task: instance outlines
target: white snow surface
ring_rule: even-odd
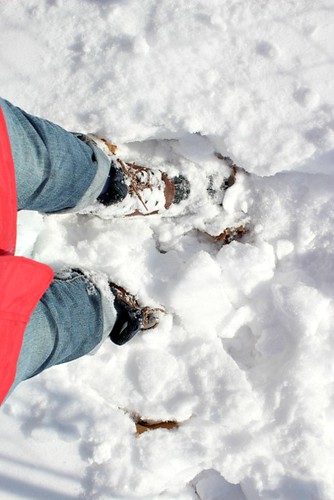
[[[37,0],[1,2],[0,34],[1,95],[30,112],[47,118],[71,130],[102,133],[116,143],[127,158],[190,176],[196,187],[215,161],[214,150],[231,157],[252,175],[239,174],[237,183],[226,192],[223,209],[190,198],[191,212],[178,217],[119,218],[108,220],[77,214],[47,216],[24,211],[20,214],[18,252],[44,262],[57,269],[70,266],[102,271],[135,294],[141,302],[167,308],[158,328],[137,337],[121,348],[107,341],[95,355],[51,369],[19,386],[0,411],[0,499],[16,499],[269,500],[330,500],[334,499],[333,468],[334,430],[334,167],[334,58],[334,0],[192,0]],[[237,223],[248,223],[249,233],[240,241],[225,245],[210,240],[202,231],[218,232]],[[133,414],[149,420],[177,420],[180,428],[152,430],[136,437]]]

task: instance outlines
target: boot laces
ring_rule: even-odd
[[[128,184],[129,194],[131,195],[135,194],[147,212],[150,211],[149,210],[141,194],[145,189],[149,189],[152,193],[155,188],[161,190],[161,184],[155,185],[153,183],[153,178],[157,183],[157,178],[153,170],[149,168],[137,165],[134,163],[127,163],[119,159],[117,160],[121,167],[123,172],[127,178],[129,185]]]
[[[141,307],[136,298],[122,287],[113,283],[110,283],[112,290],[117,298],[121,301],[128,305],[128,306],[141,312],[142,316],[143,316],[141,330],[146,330],[155,328],[159,322],[159,313],[166,313],[166,310],[163,308],[154,308],[147,306]]]

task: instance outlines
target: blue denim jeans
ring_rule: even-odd
[[[108,158],[92,143],[84,143],[78,134],[73,134],[50,122],[30,115],[0,98],[0,105],[4,113],[10,139],[15,166],[18,204],[19,210],[35,210],[50,214],[65,211],[77,211],[91,204],[101,192],[108,176],[110,165]],[[37,374],[49,367],[76,359],[92,351],[111,330],[115,322],[116,314],[112,304],[112,296],[106,296],[87,278],[81,272],[73,271],[65,275],[56,277],[34,310],[25,332],[19,359],[14,387],[20,382]]]

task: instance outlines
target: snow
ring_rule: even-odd
[[[123,0],[25,0],[2,4],[0,50],[2,95],[28,111],[52,120],[71,130],[102,133],[119,145],[123,156],[190,177],[193,188],[189,206],[180,217],[112,219],[73,214],[43,217],[31,212],[20,213],[18,252],[49,264],[56,269],[72,265],[103,272],[138,296],[142,302],[167,309],[158,328],[139,336],[121,348],[106,342],[96,354],[52,369],[18,387],[0,412],[0,499],[49,499],[236,500],[331,500],[334,496],[332,453],[334,442],[334,343],[332,333],[334,314],[334,186],[333,167],[334,129],[333,2],[329,0],[244,1]],[[237,183],[226,192],[223,212],[200,196],[207,170],[219,168],[214,150],[228,156],[253,175],[239,174]],[[240,223],[248,225],[249,231],[241,241],[224,246],[199,232],[208,229],[215,233]],[[153,430],[136,437],[134,418],[150,420],[177,420],[179,428]]]

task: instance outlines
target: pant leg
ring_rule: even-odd
[[[108,176],[111,163],[101,150],[92,143],[87,144],[79,139],[79,134],[73,134],[46,120],[32,116],[0,98],[0,105],[4,113],[11,144],[15,167],[18,202],[18,209],[35,210],[47,213],[52,213],[70,209],[80,210],[93,203],[101,192]]]
[[[38,374],[47,368],[79,358],[92,351],[97,347],[110,331],[115,321],[116,315],[111,298],[102,297],[100,291],[93,283],[80,273],[72,271],[64,278],[56,277],[39,302],[32,315],[26,329],[18,363],[16,377],[12,390],[21,382]]]
[[[19,209],[36,210],[48,213],[52,213],[71,209],[78,210],[94,202],[101,192],[109,173],[110,163],[106,156],[92,144],[87,144],[79,139],[77,135],[67,132],[55,124],[30,115],[0,98],[0,105],[4,113],[9,134],[14,159]],[[116,313],[113,307],[111,297],[106,296],[86,278],[82,274],[73,272],[68,278],[56,278],[45,293],[35,309],[26,328],[17,367],[16,379],[11,391],[22,381],[36,375],[48,367],[76,359],[92,351],[111,330],[115,322]]]

